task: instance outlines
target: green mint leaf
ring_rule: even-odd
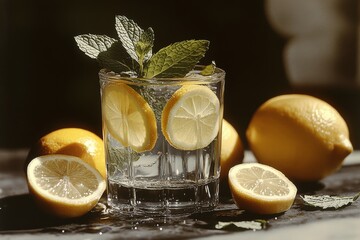
[[[144,30],[137,25],[133,20],[127,18],[127,17],[119,15],[115,17],[116,21],[115,27],[119,38],[130,57],[138,62],[140,61],[136,52],[136,46],[142,35],[144,31]]]
[[[139,63],[142,63],[150,58],[152,53],[151,53],[153,45],[154,45],[154,32],[152,28],[149,28],[143,32],[138,42],[136,43],[135,48],[136,53],[139,60]]]
[[[107,49],[111,47],[111,46],[116,40],[112,38],[105,35],[84,34],[83,35],[79,35],[74,37],[80,50],[81,50],[88,56],[92,58],[97,58],[100,52],[106,51]]]
[[[209,65],[205,66],[205,68],[199,73],[204,76],[209,76],[213,74],[214,74],[216,67],[215,61],[211,61],[213,62]]]
[[[110,56],[111,55],[107,52],[102,52],[98,55],[97,59],[101,67],[115,72],[116,73],[120,73],[126,71],[130,71],[130,68],[126,65],[120,61],[112,59]]]
[[[140,70],[140,76],[142,76],[144,66],[144,62],[148,60],[151,57],[152,53],[152,49],[154,42],[154,33],[152,28],[149,28],[143,32],[141,36],[139,41],[136,44],[135,48],[138,59],[139,66]]]
[[[219,221],[215,226],[216,229],[223,229],[229,227],[234,226],[238,228],[244,229],[259,230],[266,228],[267,221],[263,220],[257,220],[253,221],[248,221],[230,222],[223,222]]]
[[[303,202],[304,206],[316,209],[323,209],[321,210],[330,209],[337,209],[350,205],[359,198],[360,194],[360,193],[359,193],[354,196],[331,196],[327,195],[315,196],[308,195],[300,196]]]
[[[182,77],[186,75],[198,62],[205,54],[209,46],[209,41],[205,40],[187,40],[185,41],[177,42],[159,50],[158,52],[151,57],[144,71],[145,72],[144,76],[145,78],[162,77]]]
[[[137,68],[133,65],[133,61],[128,59],[129,58],[125,50],[119,41],[113,43],[111,47],[107,50],[103,52],[99,53],[97,59],[101,67],[113,71],[117,73],[120,73],[126,71],[134,71],[132,70]]]

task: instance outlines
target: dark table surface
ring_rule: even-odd
[[[360,190],[360,153],[356,151],[346,159],[341,170],[319,182],[298,187],[298,195],[292,208],[283,214],[267,216],[253,215],[237,209],[230,196],[225,192],[221,192],[221,203],[214,211],[195,215],[180,219],[128,219],[121,216],[115,216],[108,213],[105,201],[102,199],[95,209],[83,217],[69,220],[61,220],[44,215],[37,209],[28,193],[25,176],[23,170],[23,163],[27,153],[27,149],[0,150],[0,231],[1,239],[108,239],[219,239],[246,239],[250,238],[283,239],[302,239],[316,236],[316,239],[360,239],[360,199],[349,206],[336,210],[314,210],[306,209],[301,203],[300,195],[306,194],[317,195],[323,194],[349,196],[357,194]],[[234,227],[219,230],[214,227],[219,222],[254,220],[260,219],[268,221],[265,229],[255,231],[241,229]],[[250,152],[246,152],[245,161],[255,161]]]

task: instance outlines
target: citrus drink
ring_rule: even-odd
[[[107,198],[109,206],[118,211],[134,215],[158,215],[162,216],[187,215],[195,212],[213,209],[218,204],[218,185],[220,170],[220,145],[223,104],[224,77],[225,73],[218,68],[213,75],[207,76],[199,75],[199,69],[191,72],[184,78],[154,79],[145,79],[122,77],[103,70],[100,73],[103,131],[107,166]]]

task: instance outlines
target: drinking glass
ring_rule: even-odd
[[[112,211],[135,216],[175,216],[188,215],[193,213],[212,210],[217,206],[219,198],[219,184],[221,140],[221,128],[223,113],[223,102],[225,78],[225,71],[217,67],[212,75],[206,76],[200,74],[205,66],[197,66],[183,78],[160,78],[146,79],[117,74],[103,69],[99,72],[102,108],[103,139],[105,147],[107,170],[107,203]],[[200,93],[195,92],[192,101],[208,101],[201,98],[201,90],[210,96],[216,107],[212,109],[213,113],[212,121],[207,122],[206,115],[202,121],[216,134],[208,139],[209,143],[205,146],[195,145],[203,140],[205,133],[197,132],[195,136],[184,143],[178,144],[170,141],[170,133],[166,131],[164,121],[173,118],[172,108],[176,106],[181,110],[183,102],[181,98],[186,98],[180,93],[181,88],[186,89],[185,93],[198,88]],[[188,131],[193,132],[185,119],[181,124],[181,128],[173,128],[172,134],[184,134]],[[186,106],[188,108],[209,107],[191,103],[195,106]],[[194,139],[195,147],[186,147],[187,143],[191,144]],[[175,104],[169,104],[172,100]]]

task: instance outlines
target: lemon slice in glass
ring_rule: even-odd
[[[53,155],[46,155],[35,158],[30,162],[27,168],[27,179],[30,192],[33,196],[39,207],[45,211],[53,215],[66,218],[73,217],[77,217],[83,215],[92,209],[98,202],[106,188],[106,183],[99,172],[81,159],[77,157],[66,155],[55,154]]]
[[[102,96],[102,104],[103,118],[107,128],[111,135],[121,143],[125,147],[129,147],[137,152],[142,152],[151,150],[155,145],[157,138],[157,128],[155,114],[144,98],[133,89],[127,85],[122,83],[110,84],[103,89]]]
[[[238,164],[230,169],[228,177],[230,189],[234,200],[237,206],[242,209],[259,214],[274,214],[287,211],[292,205],[296,196],[297,190],[296,186],[281,172],[269,166],[257,163],[247,163],[243,164]]]
[[[220,108],[220,103],[215,93],[206,86],[196,85],[184,85],[174,93],[165,106],[162,113],[161,126],[162,124],[162,131],[167,141],[175,148],[183,150],[194,150],[206,147],[213,141],[218,134],[219,130]]]

